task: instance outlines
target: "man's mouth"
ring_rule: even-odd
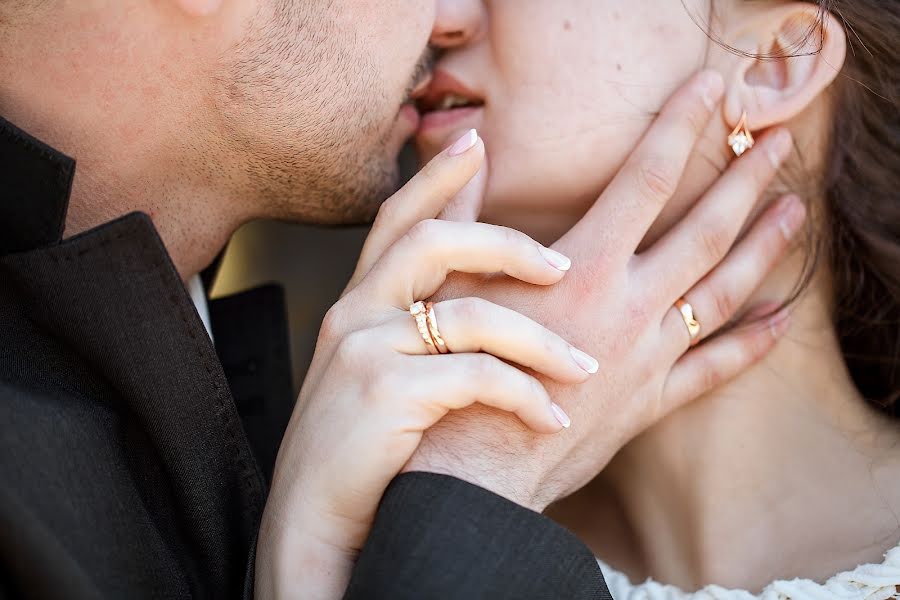
[[[433,73],[429,73],[421,78],[408,95],[407,103],[416,103],[426,94],[433,79]]]
[[[484,106],[484,101],[477,94],[466,87],[456,79],[444,71],[436,70],[429,84],[419,95],[414,95],[414,100],[419,111],[424,115],[431,113],[450,111],[469,108],[476,108]]]

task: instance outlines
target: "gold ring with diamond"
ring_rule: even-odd
[[[427,311],[425,303],[421,301],[417,301],[410,305],[409,312],[413,317],[415,321],[417,329],[425,344],[429,354],[434,355],[440,353],[436,346],[431,334],[429,330],[429,326],[427,316]]]
[[[433,342],[440,354],[446,354],[450,352],[445,342],[440,333],[434,309],[434,302],[427,302],[425,306],[427,318],[428,328],[430,334]]]

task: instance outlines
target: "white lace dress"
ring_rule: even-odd
[[[853,570],[836,575],[823,584],[807,580],[777,581],[770,584],[759,595],[742,590],[734,590],[712,585],[696,592],[687,593],[674,586],[666,585],[650,580],[640,584],[632,584],[624,574],[616,571],[598,559],[609,590],[615,600],[875,600],[900,599],[900,545],[888,552],[883,563],[864,565]]]

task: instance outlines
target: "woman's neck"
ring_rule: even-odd
[[[844,365],[830,319],[824,286],[816,284],[795,307],[789,332],[767,359],[734,381],[677,412],[629,444],[594,483],[552,509],[549,514],[575,530],[600,557],[637,580],[649,577],[690,590],[712,583],[757,591],[774,579],[802,577],[820,580],[864,562],[880,562],[883,552],[900,542],[900,425],[876,413],[857,393]]]

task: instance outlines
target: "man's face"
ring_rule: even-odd
[[[436,15],[434,0],[24,0],[0,0],[0,112],[80,161],[75,193],[84,224],[92,225],[131,210],[145,210],[166,228],[191,236],[190,215],[201,215],[208,227],[230,229],[249,219],[269,217],[317,223],[354,223],[373,217],[378,205],[396,185],[398,152],[416,128],[418,115],[406,102],[413,87],[427,76],[427,46]]]
[[[241,15],[239,41],[222,49],[218,64],[212,102],[218,121],[211,129],[221,136],[222,150],[229,152],[229,168],[245,171],[236,178],[247,187],[247,201],[262,203],[255,215],[323,223],[352,223],[372,218],[379,204],[397,185],[397,159],[400,149],[416,128],[417,114],[404,107],[413,88],[426,77],[429,65],[427,44],[435,16],[434,0],[257,0]]]

